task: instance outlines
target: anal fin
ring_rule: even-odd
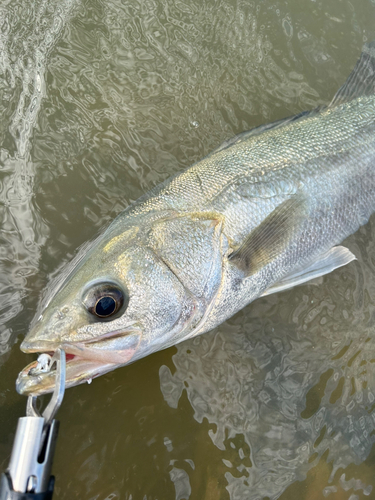
[[[315,278],[323,276],[331,272],[336,269],[345,265],[356,259],[355,255],[346,248],[341,246],[334,247],[324,254],[316,261],[307,267],[284,277],[283,279],[272,286],[265,291],[262,296],[268,295],[289,289],[298,285],[303,284]]]

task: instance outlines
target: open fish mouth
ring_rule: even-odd
[[[130,362],[137,350],[140,340],[140,333],[135,333],[126,337],[126,348],[119,349],[112,349],[114,341],[101,341],[89,344],[78,343],[74,344],[57,344],[51,343],[29,344],[24,342],[21,347],[23,351],[41,353],[38,358],[23,369],[19,374],[16,383],[16,389],[19,394],[37,396],[53,392],[56,381],[56,367],[50,368],[41,366],[41,357],[46,355],[45,359],[52,358],[56,349],[61,348],[66,352],[66,380],[65,387],[68,388],[85,382],[90,383],[95,378]]]

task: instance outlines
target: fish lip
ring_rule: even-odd
[[[111,351],[106,352],[95,348],[95,343],[97,343],[114,338],[121,334],[103,337],[84,342],[29,341],[24,340],[21,345],[21,351],[28,353],[48,353],[53,355],[57,348],[63,349],[67,355],[71,355],[74,357],[67,360],[66,367],[66,388],[71,387],[86,382],[126,364],[133,358],[136,353],[141,340],[141,331],[137,328],[132,328],[131,335],[127,332],[122,332],[122,336],[130,338],[134,343],[127,349],[117,352],[117,359],[112,362],[105,358],[114,356],[116,359],[116,354]],[[30,375],[30,370],[36,367],[37,363],[36,360],[24,368],[19,374],[16,383],[16,388],[17,392],[23,395],[39,395],[53,392],[55,384],[55,369],[48,372]]]
[[[95,360],[91,360],[87,358],[74,357],[72,361],[68,361],[66,365],[66,380],[65,389],[82,383],[91,381],[92,379],[111,371],[121,365],[117,364],[105,363]],[[36,360],[24,368],[19,374],[16,381],[16,389],[19,394],[29,396],[37,396],[53,392],[55,386],[56,370],[31,376],[29,374],[30,370],[38,364]]]
[[[117,337],[121,337],[133,334],[141,334],[141,328],[135,322],[131,323],[125,328],[118,329],[94,338],[81,341],[73,341],[67,342],[44,340],[34,340],[28,341],[26,337],[22,342],[20,346],[21,351],[27,353],[40,352],[44,352],[52,350],[54,351],[59,347],[63,348],[69,354],[68,348],[69,349],[81,348],[86,345],[91,345],[106,340]],[[75,354],[73,351],[71,354]]]
[[[33,353],[54,352],[58,348],[63,349],[67,354],[71,354],[76,355],[82,354],[83,349],[82,347],[83,343],[66,343],[43,341],[37,342],[33,341],[31,342],[27,342],[24,340],[21,344],[20,348],[22,352],[27,353]]]

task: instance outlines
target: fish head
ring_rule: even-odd
[[[155,252],[136,237],[137,230],[132,229],[96,242],[93,247],[73,269],[45,306],[22,343],[21,350],[28,353],[47,353],[51,356],[58,347],[64,349],[66,354],[66,388],[87,381],[171,344],[171,337],[185,328],[196,312],[195,301],[175,274]],[[35,374],[36,361],[27,366],[19,375],[16,386],[19,393],[36,395],[54,391],[55,375],[51,372]]]

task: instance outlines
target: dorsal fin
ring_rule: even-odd
[[[361,55],[353,70],[342,87],[338,91],[331,102],[330,107],[339,105],[361,96],[367,96],[375,94],[375,41],[364,45]]]
[[[238,144],[250,138],[251,137],[258,136],[267,131],[285,126],[295,121],[302,120],[317,114],[324,108],[319,107],[315,109],[310,111],[304,111],[292,116],[278,120],[274,122],[258,126],[248,131],[242,132],[229,139],[226,140],[210,153],[205,157],[205,159],[221,151],[226,149],[235,144]]]
[[[370,43],[366,43],[363,48],[361,55],[355,66],[343,86],[339,89],[330,103],[329,107],[333,107],[344,103],[361,96],[375,94],[375,40]],[[205,159],[236,144],[238,144],[252,137],[257,136],[267,131],[285,126],[292,122],[302,120],[315,115],[326,109],[326,106],[322,106],[310,111],[304,111],[296,115],[281,119],[274,122],[256,127],[248,131],[243,132],[225,141],[205,157]]]

